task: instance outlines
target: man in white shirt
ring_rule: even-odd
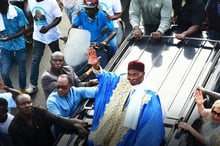
[[[61,22],[62,13],[60,8],[57,2],[53,0],[32,0],[30,1],[29,2],[29,6],[30,10],[32,13],[34,23],[33,42],[33,51],[31,67],[30,83],[29,87],[25,92],[29,94],[36,92],[38,89],[37,87],[39,75],[39,68],[42,56],[43,56],[44,52],[45,46],[48,45],[51,51],[51,52],[60,51],[59,45],[59,41],[61,34],[57,25]],[[36,19],[40,17],[41,18],[40,20]]]

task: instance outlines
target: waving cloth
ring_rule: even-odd
[[[131,86],[129,82],[124,75],[118,76],[113,73],[110,73],[103,70],[102,74],[97,76],[99,80],[99,87],[98,96],[96,96],[95,105],[95,110],[94,115],[96,116],[93,122],[93,126],[89,136],[89,145],[114,146],[118,145],[121,146],[159,146],[164,136],[165,131],[164,130],[162,115],[161,107],[159,97],[150,90],[146,91],[146,95],[143,99],[142,106],[136,130],[133,130],[124,126],[125,114],[126,113],[123,109],[124,104],[131,88]],[[150,102],[148,100],[150,96]]]
[[[94,105],[94,114],[92,126],[91,131],[96,130],[99,124],[99,121],[103,116],[105,109],[105,104],[109,103],[110,97],[112,96],[112,92],[116,87],[117,84],[119,80],[119,76],[113,73],[107,73],[104,69],[102,75],[97,75],[97,77],[99,81],[99,89],[97,94],[96,97]]]
[[[18,15],[16,10],[15,10],[14,6],[10,5],[9,4],[9,8],[7,14],[7,19],[12,19]],[[5,27],[2,14],[0,12],[0,31],[6,30],[5,29]]]

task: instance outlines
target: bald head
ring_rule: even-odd
[[[57,51],[53,53],[52,52],[51,59],[56,57],[57,56],[65,58],[64,57],[64,56],[62,52],[58,51]]]
[[[17,96],[16,101],[17,108],[19,112],[22,116],[22,117],[26,117],[25,119],[31,118],[32,113],[33,105],[30,95],[26,94],[21,94]]]
[[[62,70],[64,63],[64,56],[62,52],[58,51],[54,52],[51,56],[51,61],[50,59],[51,67],[54,71],[55,70],[59,71]]]
[[[19,94],[16,98],[15,100],[17,105],[21,104],[22,102],[27,100],[30,101],[31,101],[31,99],[30,95],[23,93],[24,94]]]

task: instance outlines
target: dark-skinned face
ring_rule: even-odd
[[[59,96],[66,97],[71,87],[71,84],[69,83],[67,78],[58,78],[56,85],[57,92]]]
[[[16,105],[17,103],[17,108],[22,115],[25,116],[30,116],[32,114],[33,104],[30,96],[26,94],[21,94],[23,95],[19,95],[16,100],[17,100]]]
[[[145,73],[143,72],[137,71],[139,70],[129,69],[128,72],[128,76],[127,77],[131,85],[137,85],[141,83],[144,79],[144,77]]]
[[[1,0],[0,9],[0,13],[5,14],[7,14],[8,9],[9,5],[8,0]]]
[[[92,19],[94,19],[98,10],[97,8],[85,8],[86,13],[88,16],[89,17]]]
[[[57,71],[62,70],[64,63],[64,56],[59,54],[54,54],[51,58],[50,64],[51,62],[51,68],[55,69],[53,70],[59,70]]]

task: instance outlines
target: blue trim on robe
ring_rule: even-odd
[[[163,123],[162,112],[159,96],[152,91],[151,90],[147,90],[148,94],[152,95],[151,99],[148,103],[143,105],[139,120],[138,125],[136,130],[129,130],[127,134],[124,137],[122,141],[117,144],[117,146],[159,146],[163,139],[165,134],[165,131]],[[103,117],[105,110],[106,104],[109,103],[111,97],[114,89],[117,87],[117,83],[119,82],[120,76],[118,76],[114,73],[103,70],[103,72],[101,75],[97,75],[97,77],[99,81],[99,88],[95,101],[94,112],[94,116],[91,131],[95,131],[98,127],[100,119]],[[88,144],[89,146],[93,146],[93,142],[90,140],[88,140]]]
[[[152,91],[151,90],[147,90],[147,93],[151,95],[152,95],[151,100],[146,104],[144,104],[142,108],[143,108],[139,118],[138,126],[136,130],[129,130],[127,134],[124,137],[122,141],[123,142],[118,143],[117,146],[160,146],[165,134],[165,131],[163,122],[161,106],[159,96]]]
[[[93,121],[91,129],[91,131],[95,131],[98,127],[100,119],[103,117],[107,102],[108,104],[113,93],[113,91],[116,87],[118,82],[119,82],[120,76],[119,76],[114,73],[103,70],[102,74],[96,76],[98,79],[99,84],[98,87],[98,91],[96,95],[94,106],[94,113],[95,113],[93,117]]]

